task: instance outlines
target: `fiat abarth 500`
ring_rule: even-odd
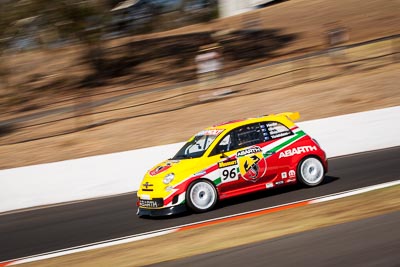
[[[169,215],[182,212],[189,209],[195,212],[203,212],[211,210],[219,200],[225,199],[252,192],[294,184],[298,182],[307,186],[316,186],[322,182],[327,171],[328,166],[325,152],[321,149],[318,143],[292,122],[299,118],[299,113],[286,112],[278,114],[229,122],[207,128],[190,138],[174,157],[157,165],[146,173],[140,185],[137,195],[138,216],[158,216]]]

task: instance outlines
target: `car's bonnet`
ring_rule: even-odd
[[[171,173],[175,173],[175,180],[180,179],[178,180],[184,179],[194,174],[202,169],[201,158],[193,158],[195,159],[172,160],[167,160],[155,166],[146,173],[146,178],[154,179],[158,179],[162,180],[165,176]]]

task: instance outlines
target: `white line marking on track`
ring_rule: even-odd
[[[365,193],[371,191],[380,189],[392,186],[399,185],[400,183],[400,179],[396,181],[391,182],[370,186],[353,190],[343,192],[318,198],[310,201],[310,204],[312,204],[324,202],[338,199],[355,195]]]
[[[207,220],[158,230],[145,233],[108,240],[80,246],[73,247],[36,255],[0,262],[0,266],[9,266],[48,259],[81,252],[128,243],[150,238],[169,234],[178,231],[182,228],[189,226],[230,218],[276,208],[281,207],[288,206],[299,203],[305,202],[309,205],[338,199],[364,193],[397,185],[400,185],[400,180],[396,180],[394,181],[380,184],[341,192],[319,197],[283,204],[271,207],[254,210]]]
[[[69,248],[51,252],[40,254],[33,256],[24,257],[24,258],[7,261],[11,263],[2,266],[9,266],[38,261],[57,257],[86,251],[107,247],[117,245],[133,242],[150,238],[169,234],[174,232],[177,230],[165,230],[159,231],[152,233],[142,234],[134,236],[128,237],[123,237],[117,240],[110,240],[81,246]],[[0,262],[0,265],[4,262]]]

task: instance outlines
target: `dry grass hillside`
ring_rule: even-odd
[[[300,111],[303,119],[311,119],[392,106],[400,105],[400,91],[398,87],[399,68],[398,57],[392,53],[398,52],[398,41],[387,42],[347,51],[346,65],[334,66],[327,55],[310,60],[292,62],[272,67],[257,68],[233,75],[227,75],[222,79],[211,84],[202,92],[196,84],[182,85],[172,90],[122,98],[88,110],[77,110],[61,113],[54,113],[26,122],[15,123],[7,129],[0,132],[0,168],[6,168],[81,157],[182,141],[200,129],[220,121],[284,111]],[[355,43],[399,33],[400,19],[396,12],[400,7],[400,2],[391,0],[377,1],[346,0],[330,1],[292,0],[247,14],[199,25],[194,25],[170,31],[109,41],[103,45],[108,48],[105,56],[106,70],[99,83],[89,79],[91,74],[83,58],[79,47],[74,46],[54,51],[33,51],[8,57],[10,66],[15,66],[15,73],[10,83],[18,85],[18,94],[2,91],[2,120],[15,118],[61,107],[75,106],[137,91],[143,91],[195,78],[195,68],[193,59],[199,46],[210,41],[207,32],[230,29],[231,35],[221,41],[224,51],[224,71],[236,70],[248,65],[259,65],[308,52],[326,49],[326,32],[330,23],[336,22],[348,29],[350,37],[348,43]],[[208,102],[199,101],[215,92],[214,87],[224,87],[235,92],[227,97]],[[249,35],[242,29],[247,15],[260,21],[258,34]],[[64,119],[83,113],[97,113],[93,115]],[[67,134],[56,134],[70,129],[81,129]],[[276,74],[280,74],[275,77],[266,79],[259,78]],[[377,56],[374,60],[361,60],[365,58]],[[241,83],[255,79],[261,80],[251,83]],[[67,100],[75,97],[82,97],[77,100]],[[21,142],[30,139],[39,139],[35,141]],[[94,126],[86,130],[85,125]],[[40,138],[47,135],[56,137]],[[38,126],[25,127],[34,124]]]

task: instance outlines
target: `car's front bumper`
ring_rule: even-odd
[[[138,207],[137,214],[139,216],[167,216],[180,213],[187,211],[187,208],[185,204],[180,204],[182,205],[178,205],[166,208],[156,209],[151,209]]]

